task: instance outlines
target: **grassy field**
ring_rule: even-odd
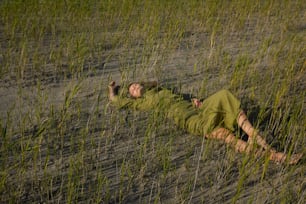
[[[134,112],[127,110],[116,110],[110,106],[107,97],[107,85],[111,79],[123,84],[138,80],[157,80],[164,85],[176,87],[183,93],[190,93],[200,98],[204,98],[223,88],[229,89],[239,98],[254,124],[275,149],[289,153],[305,152],[306,112],[305,102],[306,78],[306,5],[304,1],[268,0],[199,1],[167,0],[146,1],[140,0],[2,0],[0,7],[0,203],[301,203],[306,203],[305,155],[298,165],[280,165],[236,152],[222,143],[195,136],[177,128],[174,123],[153,112]],[[244,137],[241,131],[237,130],[237,136]]]

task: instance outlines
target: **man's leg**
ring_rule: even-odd
[[[241,111],[238,116],[237,120],[238,126],[242,128],[242,129],[249,137],[248,142],[249,144],[253,144],[255,142],[259,145],[266,150],[272,149],[271,148],[263,138],[258,134],[258,130],[255,129],[250,122],[247,117],[243,110]]]
[[[244,141],[240,139],[237,139],[234,134],[230,131],[224,128],[219,128],[210,133],[211,134],[206,135],[207,138],[214,139],[224,140],[225,142],[226,143],[230,145],[238,152],[246,152],[248,144]]]
[[[230,131],[224,128],[218,128],[206,136],[207,138],[214,139],[224,140],[225,142],[226,143],[234,147],[234,149],[238,152],[245,153],[249,154],[250,152],[248,146],[249,144],[244,141],[240,139],[237,139],[234,134]],[[264,152],[261,151],[261,149],[257,149],[254,153],[258,156],[263,156],[269,154],[269,160],[274,161],[278,163],[284,163],[287,159],[288,156],[284,153],[280,152],[276,152],[275,150],[269,149]],[[304,154],[293,154],[288,161],[290,165],[291,164],[295,164],[300,160],[303,155]]]

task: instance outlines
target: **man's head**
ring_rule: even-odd
[[[142,96],[144,92],[144,88],[143,85],[142,85],[139,83],[131,83],[128,87],[129,92],[131,97],[136,98],[138,98]]]

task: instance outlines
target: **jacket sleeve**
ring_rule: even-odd
[[[128,107],[132,105],[132,99],[126,98],[119,96],[115,96],[111,102],[111,103],[119,109],[130,108]]]
[[[172,101],[175,100],[175,96],[168,91],[163,91],[157,92],[153,90],[151,90],[147,92],[146,93],[143,97],[135,99],[123,97],[121,96],[115,96],[114,100],[112,101],[115,106],[120,109],[125,108],[136,110],[141,110],[145,111],[154,109],[159,110],[161,110],[167,108]]]
[[[133,110],[143,109],[142,107],[144,104],[144,100],[141,98],[137,99],[133,99],[119,96],[115,96],[113,100],[112,99],[112,104],[116,106],[119,109],[135,109]]]

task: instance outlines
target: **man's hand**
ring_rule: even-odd
[[[116,90],[118,87],[118,85],[117,87],[115,81],[111,81],[108,86],[109,96],[109,100],[113,100],[115,96],[116,94],[117,96]]]
[[[193,98],[192,101],[193,105],[197,108],[199,108],[202,104],[202,103],[199,99],[195,98]]]

